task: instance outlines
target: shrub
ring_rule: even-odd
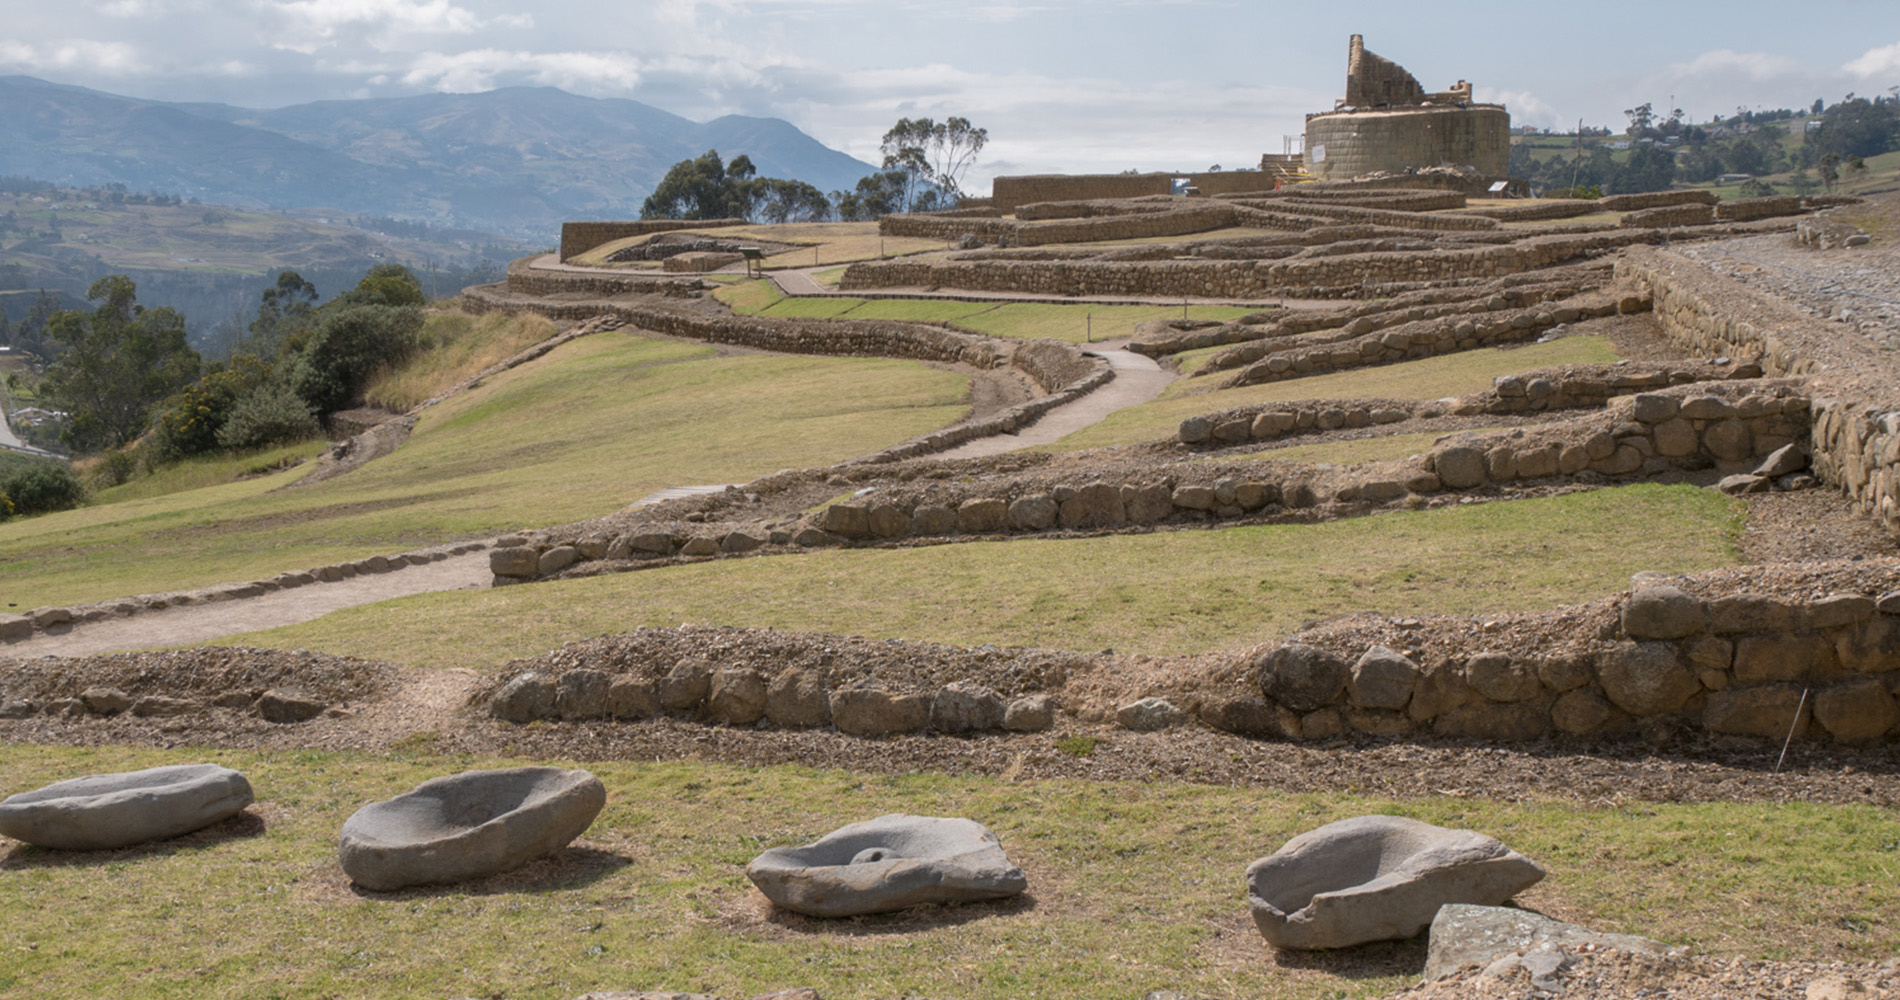
[[[315,328],[309,334],[289,371],[289,385],[314,411],[325,414],[348,408],[360,395],[373,372],[397,364],[412,351],[425,321],[419,307],[358,306],[324,312]]]
[[[217,437],[218,443],[226,448],[245,449],[301,440],[319,434],[318,422],[303,399],[287,385],[280,382],[272,382],[257,386],[237,400]]]
[[[23,516],[69,509],[79,506],[84,500],[85,492],[83,484],[70,466],[62,462],[31,460],[10,462],[0,466],[0,496],[6,497],[8,514]]]
[[[219,446],[220,433],[239,399],[271,377],[271,367],[253,356],[239,356],[229,368],[216,368],[182,391],[160,416],[156,430],[156,443],[159,458],[173,460],[213,451]]]

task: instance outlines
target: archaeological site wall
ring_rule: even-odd
[[[615,240],[661,232],[689,229],[719,228],[749,225],[746,219],[695,220],[572,221],[563,223],[559,248],[559,259],[565,261],[594,248]]]

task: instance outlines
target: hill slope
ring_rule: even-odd
[[[251,110],[216,104],[164,104],[17,77],[0,77],[0,174],[20,174],[73,185],[119,184],[252,207],[322,207],[411,218],[545,240],[568,217],[630,217],[672,164],[716,147],[726,158],[746,153],[764,175],[804,180],[824,190],[847,189],[875,167],[826,147],[782,120],[729,116],[701,124],[632,100],[582,98],[553,88],[509,88],[478,94],[433,94],[402,98],[320,102],[270,110]]]

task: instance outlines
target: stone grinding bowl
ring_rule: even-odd
[[[1495,907],[1544,877],[1543,868],[1490,836],[1467,830],[1451,830],[1403,817],[1362,816],[1333,823],[1293,838],[1277,852],[1255,862],[1247,871],[1248,899],[1257,928],[1271,945],[1293,949],[1337,948],[1375,941],[1408,939],[1430,924],[1441,905],[1462,902]]]
[[[980,823],[967,819],[890,814],[841,828],[804,847],[769,849],[747,865],[746,875],[775,906],[812,916],[839,917],[891,911],[928,903],[961,902],[1006,898],[1023,892],[1028,883],[1021,869],[1010,863],[995,835]]]
[[[589,827],[606,802],[605,786],[589,771],[542,767],[471,771],[426,781],[406,794],[362,807],[343,824],[339,848],[340,865],[353,882],[367,889],[389,891],[415,885],[454,883],[498,874],[565,846]]]
[[[66,780],[0,801],[0,834],[37,846],[65,850],[108,850],[180,836],[235,816],[253,801],[253,790],[243,774],[216,764],[167,765],[134,772],[95,775]]]

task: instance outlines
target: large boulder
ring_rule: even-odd
[[[426,781],[406,794],[361,808],[343,824],[338,855],[342,868],[355,883],[371,890],[390,891],[414,885],[455,883],[508,871],[538,856],[558,850],[585,831],[605,804],[606,792],[600,781],[588,771],[541,767],[526,768],[471,771]]]
[[[134,772],[95,775],[67,780],[0,800],[0,834],[38,846],[66,850],[95,850],[114,849],[183,835],[231,817],[253,802],[253,791],[247,779],[237,771],[212,764],[162,766]]]
[[[1290,949],[1338,948],[1375,941],[1408,939],[1429,924],[1441,906],[1450,903],[1500,904],[1544,877],[1543,868],[1491,837],[1468,830],[1449,830],[1400,816],[1364,816],[1333,823],[1293,838],[1278,851],[1252,864],[1246,873],[1250,905],[1256,925],[1270,945]]]
[[[1270,651],[1261,662],[1261,682],[1264,694],[1295,711],[1308,712],[1331,705],[1345,689],[1351,669],[1344,659],[1328,651],[1300,643],[1287,643]]]
[[[1006,898],[1021,893],[1028,885],[1022,870],[1009,862],[996,837],[984,826],[971,820],[891,814],[841,828],[803,847],[769,849],[747,865],[746,875],[776,906],[817,917],[841,917],[896,910],[920,904],[976,901]]]
[[[1585,928],[1519,909],[1467,904],[1450,904],[1441,908],[1432,921],[1424,977],[1428,981],[1450,975],[1470,966],[1488,967],[1500,960],[1541,950],[1553,950],[1565,955],[1581,952],[1614,951],[1662,956],[1684,954],[1684,950],[1641,936],[1593,932]]]

